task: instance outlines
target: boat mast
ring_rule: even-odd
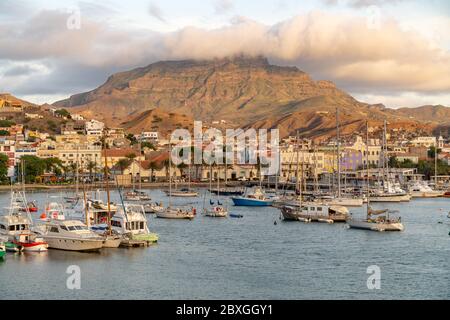
[[[369,218],[370,204],[370,181],[369,176],[370,172],[369,167],[369,154],[368,150],[369,136],[369,122],[367,119],[366,126],[366,167],[367,181],[366,179],[367,187],[367,196],[366,194],[367,200],[367,208],[366,215],[367,219]]]
[[[168,158],[169,164],[169,204],[168,208],[172,207],[171,206],[172,192],[171,180],[172,180],[171,161],[171,143],[169,139],[169,160]]]
[[[438,152],[438,145],[436,142],[435,146],[434,163],[435,161],[434,168],[434,175],[435,185],[434,187],[436,191],[437,187],[437,168]]]
[[[76,162],[76,197],[78,197],[79,189],[79,145],[77,145]]]
[[[296,192],[299,191],[300,187],[300,183],[299,179],[300,175],[299,170],[299,135],[297,130],[296,143]]]
[[[141,169],[141,165],[142,165],[141,161],[142,149],[141,140],[139,140],[139,144],[138,145],[139,150],[138,157],[139,155],[138,161],[139,169],[138,167],[139,181],[139,189],[141,192],[142,188],[142,184]]]
[[[104,137],[104,165],[105,165],[104,169],[105,181],[105,186],[107,195],[107,199],[108,219],[107,218],[108,225],[108,234],[110,235],[112,234],[111,225],[111,218],[110,197],[109,182],[108,169],[107,148],[105,134]],[[126,216],[126,211],[125,207],[123,209]]]
[[[337,136],[336,140],[337,150],[337,168],[338,172],[337,185],[338,191],[337,195],[339,200],[341,197],[341,172],[340,153],[340,137],[339,118],[339,110],[340,109],[336,108],[336,130]]]

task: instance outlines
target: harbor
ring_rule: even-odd
[[[0,264],[2,299],[94,299],[100,296],[108,299],[247,299],[271,298],[276,299],[444,299],[449,298],[448,286],[449,278],[447,259],[449,254],[448,235],[450,221],[447,217],[448,198],[414,199],[407,203],[384,203],[376,205],[377,209],[400,210],[405,229],[402,233],[392,233],[351,230],[345,224],[306,224],[299,222],[284,222],[280,218],[280,211],[273,207],[254,208],[235,206],[229,197],[223,197],[222,201],[231,214],[242,214],[242,218],[211,218],[198,214],[193,220],[179,220],[159,219],[152,215],[147,215],[148,228],[159,235],[158,243],[149,247],[133,248],[104,249],[96,253],[88,253],[54,250],[38,253],[7,253],[5,260]],[[369,291],[366,285],[366,267],[377,264],[383,271],[383,286],[381,290]],[[81,290],[66,289],[67,267],[77,265],[82,270]],[[199,196],[191,198],[173,198],[173,205],[195,207],[200,214],[203,204],[202,196],[208,189],[197,189]],[[59,193],[31,192],[26,195],[42,209],[50,196],[61,197]],[[167,205],[168,197],[162,190],[145,190],[152,200]],[[352,215],[362,218],[365,214],[365,208],[351,208]],[[1,193],[0,200],[2,207],[9,206],[9,194]],[[121,201],[117,191],[111,191],[111,202]],[[39,219],[40,209],[32,218]]]

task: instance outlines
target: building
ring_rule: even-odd
[[[437,141],[436,137],[418,137],[410,141],[410,143],[412,146],[419,147],[424,147],[429,148],[432,146],[436,146],[437,142]]]
[[[157,144],[159,137],[158,132],[143,132],[139,135],[138,135],[137,139],[141,141],[154,142],[156,142]]]
[[[14,170],[16,162],[16,158],[15,151],[16,151],[15,146],[15,141],[4,138],[0,138],[0,152],[1,154],[5,154],[8,158],[8,176],[13,178],[14,174]]]
[[[280,151],[280,159],[281,169],[280,176],[286,179],[288,179],[296,176],[297,172],[297,162],[299,163],[299,167],[305,174],[305,176],[313,177],[319,175],[323,173],[327,170],[325,164],[326,158],[324,152],[317,152],[306,150],[297,151],[294,145],[290,145],[290,146],[286,148],[282,148]]]
[[[61,160],[64,166],[78,165],[81,170],[87,170],[88,164],[92,162],[98,167],[103,166],[101,155],[101,148],[102,147],[88,144],[77,144],[63,143],[56,146],[55,152],[51,152],[48,154],[52,154]]]
[[[103,134],[103,131],[105,127],[105,124],[102,122],[92,119],[92,120],[85,122],[85,131],[87,135],[100,136]]]
[[[135,149],[129,148],[126,148],[122,149],[112,149],[102,150],[101,155],[103,160],[105,156],[106,153],[107,163],[108,161],[108,167],[112,168],[113,167],[122,159],[126,159],[131,155],[133,155],[136,160],[140,160],[141,161],[145,160],[145,156],[139,156],[139,151]]]

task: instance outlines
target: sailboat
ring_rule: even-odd
[[[140,156],[139,158],[138,163],[139,173],[138,171],[139,179],[139,189],[135,189],[135,182],[134,173],[133,171],[131,175],[132,179],[132,191],[129,191],[124,194],[124,200],[127,201],[150,201],[151,199],[149,195],[144,191],[142,189],[141,165]],[[141,145],[139,142],[139,150],[141,150]]]
[[[210,206],[209,207],[205,207],[205,198],[204,199],[203,214],[208,217],[227,217],[228,213],[227,209],[224,207],[220,201],[220,178],[218,174],[217,179],[217,204],[215,204],[214,200],[210,199],[209,202]],[[213,189],[212,188],[212,166],[210,166],[210,183],[209,190]],[[206,191],[205,193],[205,197],[206,197]]]
[[[189,169],[188,178],[188,186],[187,188],[183,188],[179,190],[177,190],[176,181],[175,184],[175,190],[170,190],[170,195],[173,197],[196,197],[198,196],[198,192],[192,191],[191,188],[191,167],[189,163],[188,171]]]
[[[326,201],[326,203],[333,206],[334,205],[358,207],[363,205],[363,199],[355,197],[346,197],[342,196],[341,177],[341,162],[340,139],[340,130],[339,115],[339,111],[336,107],[336,146],[337,168],[337,196],[330,199]]]
[[[168,207],[161,211],[156,213],[156,218],[173,219],[187,219],[191,220],[195,218],[196,214],[195,207],[190,210],[184,210],[186,209],[172,207],[171,203],[172,201],[172,172],[171,167],[172,169],[171,158],[171,145],[169,145],[169,193],[168,191],[169,199],[169,203]]]
[[[367,180],[367,196],[366,219],[355,219],[352,217],[347,220],[347,223],[350,228],[367,230],[374,231],[403,231],[404,227],[401,222],[401,218],[390,218],[389,214],[389,210],[373,210],[370,205],[371,200],[370,195],[369,170],[368,153],[366,153]],[[366,139],[368,143],[368,121],[367,123],[366,134]]]
[[[81,199],[79,191],[79,147],[77,147],[76,158],[76,187],[75,192],[74,194],[69,196],[65,196],[64,199],[67,202],[65,203],[75,204]]]

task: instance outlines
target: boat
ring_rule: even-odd
[[[26,207],[24,207],[20,208],[20,211],[25,212],[28,210],[30,212],[37,212],[38,210],[38,208],[35,202],[33,201],[31,201],[27,203]]]
[[[215,203],[215,201],[210,199],[209,202],[209,207],[205,206],[206,198],[206,191],[205,193],[203,201],[203,215],[207,217],[216,217],[223,218],[228,216],[228,212],[227,210],[220,201],[220,179],[221,178],[217,177],[217,198]],[[209,190],[213,189],[212,188],[212,165],[210,165],[210,180],[209,185],[210,183]]]
[[[22,191],[11,191],[11,202],[10,207],[7,208],[7,214],[0,216],[0,235],[6,236],[9,240],[6,244],[6,248],[8,251],[15,252],[27,251],[32,252],[40,252],[47,251],[48,245],[41,237],[37,237],[35,233],[31,229],[33,223],[31,215],[28,210],[23,211],[24,205],[27,204],[24,192]]]
[[[334,205],[338,205],[348,207],[361,207],[363,204],[363,199],[361,198],[341,197],[336,197],[338,198],[333,198],[325,201],[325,203],[332,206]]]
[[[171,205],[173,193],[172,190],[172,176],[171,149],[171,145],[169,145],[169,188],[168,193],[169,199],[169,203],[168,207],[161,211],[156,213],[156,218],[171,219],[186,219],[191,220],[195,218],[196,214],[196,209],[194,208],[189,209],[173,207]]]
[[[6,248],[5,243],[7,240],[8,239],[0,238],[0,260],[4,260],[4,259],[6,255]]]
[[[180,208],[175,208],[169,207],[167,208],[161,212],[157,212],[156,215],[157,218],[170,219],[186,219],[191,220],[195,218],[196,214],[196,210],[193,208],[190,210],[188,210]]]
[[[198,196],[198,192],[192,191],[186,188],[182,189],[173,191],[167,191],[166,194],[173,197],[196,197]]]
[[[124,205],[119,205],[116,214],[113,215],[111,219],[111,225],[112,231],[122,236],[124,240],[120,243],[126,245],[133,241],[142,242],[148,245],[158,242],[159,238],[157,234],[149,231],[147,219],[145,215],[144,208],[142,205],[125,203]]]
[[[380,210],[376,211],[368,207],[366,219],[361,219],[361,220],[350,218],[347,223],[350,228],[367,230],[376,231],[403,231],[404,227],[401,222],[401,218],[389,218],[389,210]]]
[[[369,166],[365,166],[367,167],[367,196],[366,219],[356,219],[351,217],[347,220],[347,224],[350,228],[367,230],[374,231],[403,231],[404,227],[401,222],[401,218],[396,218],[392,219],[389,215],[389,210],[373,210],[370,205],[371,199],[370,189],[369,182]],[[368,123],[367,121],[366,132],[366,141],[368,141]],[[367,162],[368,164],[368,156],[366,156]]]
[[[245,193],[244,192],[242,189],[224,188],[219,189],[215,188],[216,189],[209,189],[209,192],[213,194],[219,194],[223,196],[241,196]]]
[[[429,185],[422,181],[421,182],[417,181],[410,188],[410,193],[412,198],[434,198],[438,197],[445,196],[445,193],[443,191],[433,190]]]
[[[144,212],[147,214],[155,214],[155,213],[164,211],[164,208],[161,203],[148,203],[143,205],[144,209]]]
[[[78,220],[47,219],[44,224],[38,225],[35,229],[44,239],[48,244],[50,249],[54,249],[70,251],[87,252],[93,252],[101,250],[104,244],[104,239],[89,229],[85,224]]]
[[[300,205],[286,205],[281,208],[283,220],[292,221],[315,222],[325,222],[329,223],[340,222],[346,222],[349,216],[349,212],[347,208],[343,206],[331,206],[326,204],[308,203],[304,203]]]
[[[253,193],[247,194],[246,196],[242,196],[234,197],[231,198],[235,206],[249,206],[254,207],[271,206],[275,200],[273,199],[266,198],[264,193],[261,188],[256,188]]]
[[[151,199],[146,192],[139,190],[134,190],[132,191],[126,192],[124,195],[124,200],[127,201],[150,201]]]
[[[231,213],[230,212],[229,217],[234,218],[241,218],[245,217],[241,214]]]

